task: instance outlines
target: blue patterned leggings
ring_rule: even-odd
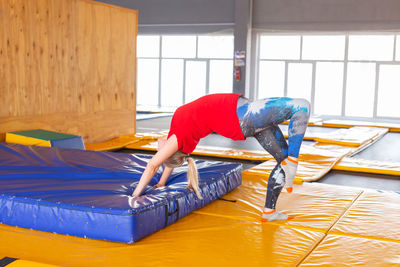
[[[310,114],[310,103],[304,99],[297,99],[285,97],[261,99],[263,100],[250,101],[246,98],[240,97],[237,106],[237,113],[239,120],[241,129],[245,137],[255,137],[264,149],[270,153],[276,160],[277,164],[269,176],[266,200],[265,205],[266,208],[275,209],[276,202],[285,182],[285,175],[280,163],[289,156],[298,158],[301,144],[307,127]],[[288,144],[286,141],[278,125],[286,120],[290,120],[288,130]]]

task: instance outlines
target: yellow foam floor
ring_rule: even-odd
[[[400,244],[391,242],[376,240],[347,236],[333,235],[329,234],[312,252],[299,266],[304,267],[327,266],[350,267],[357,266],[392,267],[400,265]]]
[[[296,174],[295,183],[303,181],[314,181],[319,179],[332,169],[332,167],[344,157],[354,151],[355,148],[336,145],[328,145],[324,144],[320,146],[311,146],[303,145],[300,150],[299,163],[298,169]],[[243,174],[249,176],[258,176],[266,179],[276,164],[276,160],[269,160],[244,171]]]
[[[87,150],[100,151],[107,151],[119,149],[136,142],[138,142],[142,139],[133,134],[131,135],[123,135],[113,139],[104,142],[89,144],[85,144],[85,146]]]
[[[15,267],[55,267],[55,265],[48,264],[37,262],[30,261],[26,260],[16,259],[14,257],[14,261],[11,262],[5,265],[2,264],[6,264],[1,262],[3,260],[6,258],[11,258],[8,256],[0,256],[0,260],[1,264],[0,266]]]
[[[400,132],[400,124],[395,123],[375,122],[370,122],[351,120],[340,120],[333,119],[329,120],[323,121],[317,126],[327,127],[344,128],[350,128],[356,126],[376,127],[381,128],[388,128],[390,132]]]
[[[243,185],[223,197],[237,202],[218,200],[192,213],[173,224],[133,244],[125,244],[79,238],[8,226],[0,224],[0,254],[10,257],[62,266],[222,266],[312,266],[347,266],[352,266],[373,260],[379,264],[394,262],[398,260],[400,240],[399,232],[400,195],[393,193],[382,193],[363,189],[313,183],[306,183],[294,186],[294,192],[290,194],[282,191],[277,208],[281,211],[294,216],[294,220],[265,223],[260,222],[260,212],[265,200],[267,181],[256,177],[244,177]],[[361,250],[355,244],[369,244],[361,253],[353,253]],[[341,256],[334,257],[331,253]],[[371,209],[374,214],[368,214]]]
[[[397,162],[392,162],[380,161],[361,159],[358,158],[344,157],[339,162],[334,165],[332,169],[335,170],[352,171],[356,172],[373,173],[400,176],[400,164]]]
[[[365,190],[362,195],[358,198],[352,206],[331,230],[332,233],[346,235],[351,235],[373,239],[395,242],[400,243],[400,193],[381,192]]]
[[[150,142],[154,142],[154,141],[161,137],[167,136],[168,132],[166,131],[155,133],[139,133],[126,135],[122,135],[116,138],[103,142],[96,143],[90,144],[86,144],[85,146],[87,150],[100,151],[107,151],[119,149],[126,147],[132,144],[137,143],[141,145],[146,144]]]
[[[271,155],[264,151],[251,150],[241,149],[237,149],[218,147],[204,146],[198,145],[192,154],[196,155],[205,156],[210,156],[222,158],[239,159],[249,160],[264,161],[274,158]],[[139,142],[138,142],[127,145],[125,148],[130,149],[135,149],[152,151],[156,151],[157,147],[157,141],[151,140],[144,140]]]
[[[335,131],[328,133],[322,133],[318,134],[318,137],[315,137],[314,140],[321,143],[325,143],[343,145],[347,146],[358,147],[364,145],[378,136],[382,136],[388,132],[388,128],[364,127],[354,127],[347,129],[339,129]]]

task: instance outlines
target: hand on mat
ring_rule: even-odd
[[[283,170],[285,173],[285,182],[286,180],[285,187],[287,192],[290,193],[293,191],[293,184],[294,180],[297,170],[298,165],[298,161],[297,159],[292,157],[289,157],[282,161],[281,166]]]
[[[264,222],[269,222],[279,220],[288,220],[293,219],[293,217],[279,212],[274,209],[273,210],[265,211],[263,211],[261,221]]]
[[[136,196],[128,196],[128,203],[131,208],[135,208],[135,205],[137,198]]]
[[[153,186],[156,188],[163,187],[165,187],[165,184],[161,184],[159,183]]]

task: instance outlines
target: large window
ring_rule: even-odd
[[[400,96],[400,35],[392,34],[369,34],[302,35],[298,34],[287,35],[261,34],[259,42],[257,90],[256,94],[257,98],[280,96],[299,97],[308,99],[313,105],[313,114],[356,117],[385,118],[400,118],[399,100]]]
[[[233,54],[233,36],[190,36],[186,35],[182,36],[153,36],[143,35],[138,37],[138,46],[137,50],[138,64],[137,101],[139,106],[164,107],[176,107],[210,93],[232,92]]]

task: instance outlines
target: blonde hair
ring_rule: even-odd
[[[186,186],[190,189],[193,189],[199,199],[203,199],[200,193],[200,190],[198,180],[198,173],[196,165],[193,159],[187,154],[180,151],[177,151],[170,157],[164,162],[167,167],[173,168],[181,166],[185,161],[185,159],[188,163],[188,175],[187,173],[188,181],[188,186]]]

